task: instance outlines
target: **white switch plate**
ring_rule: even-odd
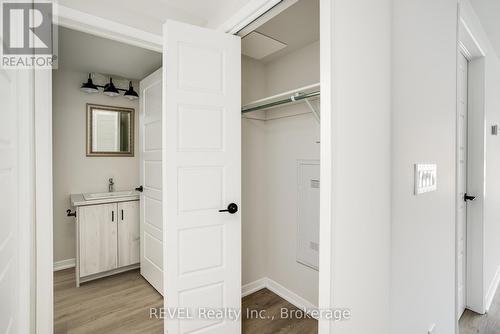
[[[415,164],[415,195],[424,194],[422,193],[431,192],[437,190],[437,164]]]

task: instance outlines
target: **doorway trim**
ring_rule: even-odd
[[[53,334],[53,212],[52,199],[53,195],[52,176],[52,71],[38,69],[35,73],[33,100],[35,107],[34,132],[33,133],[36,144],[34,149],[33,186],[35,190],[31,205],[35,208],[35,223],[36,229],[33,233],[35,262],[35,286],[34,328],[36,334]],[[321,40],[320,60],[322,96],[321,109],[323,121],[321,127],[321,157],[320,164],[322,183],[320,199],[320,240],[319,305],[319,309],[332,309],[332,304],[332,213],[333,193],[332,180],[333,156],[332,151],[333,143],[331,113],[333,106],[331,95],[332,75],[331,61],[332,51],[332,33],[333,19],[330,0],[320,0],[321,16],[320,22]],[[60,26],[163,53],[162,36],[143,31],[138,29],[63,6],[58,6],[57,19]],[[239,27],[244,27],[283,0],[253,0],[216,29],[232,33]],[[331,333],[331,322],[327,320],[319,320],[319,334]]]
[[[56,14],[57,18],[56,22],[60,26],[108,39],[139,47],[153,51],[162,52],[162,36],[125,25],[64,6],[58,4]]]
[[[469,61],[468,84],[468,120],[467,143],[468,148],[467,157],[467,192],[476,195],[477,199],[467,207],[466,252],[466,308],[483,315],[486,311],[486,302],[484,292],[483,272],[484,250],[483,221],[484,179],[484,139],[485,135],[484,118],[484,80],[485,72],[484,61],[485,53],[480,44],[468,25],[463,15],[463,8],[459,5],[457,52],[457,57],[461,52]],[[458,268],[455,268],[455,307],[457,303]],[[455,265],[458,257],[457,249],[458,243],[456,231],[455,236]],[[455,216],[455,228],[457,232],[458,216]],[[455,312],[457,331],[458,334],[458,320],[457,312]],[[456,145],[458,145],[458,127],[456,133],[457,138]],[[455,186],[459,185],[457,180]]]

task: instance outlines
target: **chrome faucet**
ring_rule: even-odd
[[[110,192],[114,192],[114,182],[113,178],[111,178],[109,179],[108,190]]]

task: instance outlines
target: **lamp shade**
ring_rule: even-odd
[[[108,96],[112,97],[120,95],[119,92],[112,82],[112,78],[110,78],[110,82],[104,86],[104,90],[103,93]]]
[[[131,80],[129,83],[129,89],[125,92],[124,96],[129,99],[131,100],[135,100],[138,99],[139,96],[138,96],[137,92],[134,91]]]
[[[83,91],[89,94],[96,93],[97,93],[99,92],[98,87],[93,83],[90,72],[89,74],[88,80],[87,82],[82,84],[81,89]]]

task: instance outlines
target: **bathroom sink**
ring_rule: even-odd
[[[137,191],[122,191],[118,192],[114,192],[96,193],[91,193],[83,194],[84,199],[87,200],[97,200],[102,199],[117,198],[131,196],[137,193],[135,192]]]

